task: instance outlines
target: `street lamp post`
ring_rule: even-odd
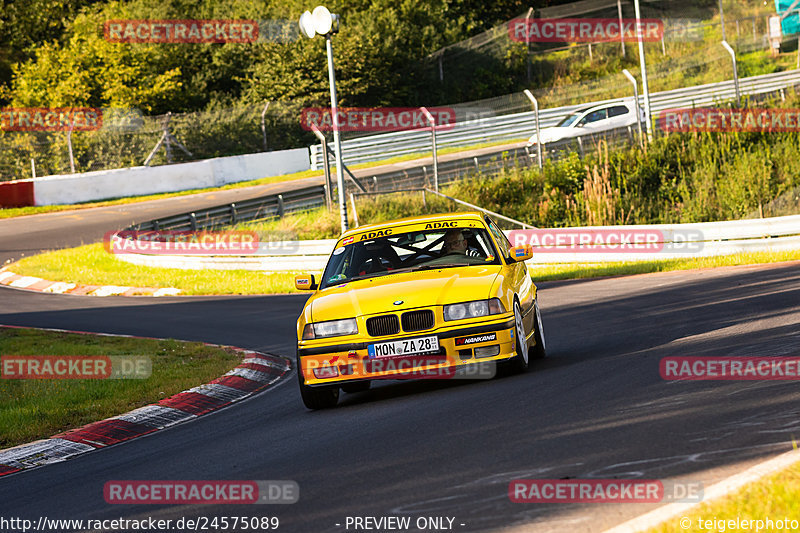
[[[304,12],[299,21],[301,32],[310,39],[319,34],[326,37],[326,45],[331,101],[331,107],[337,180],[338,196],[341,219],[341,229],[343,234],[348,229],[347,210],[345,196],[343,166],[339,125],[333,54],[332,47],[332,35],[338,32],[339,26],[339,15],[331,14],[329,10],[323,6],[317,6],[312,12],[308,11]]]

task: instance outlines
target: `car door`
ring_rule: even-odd
[[[609,129],[621,128],[636,123],[636,117],[626,105],[621,104],[613,106],[608,109],[608,125]]]
[[[602,108],[588,112],[578,123],[579,131],[579,135],[591,134],[608,128],[608,107]]]
[[[511,248],[511,244],[505,234],[490,217],[486,216],[485,220],[494,238],[507,265],[503,269],[509,273],[508,276],[511,281],[511,285],[518,296],[523,317],[523,322],[525,330],[528,335],[532,334],[534,327],[534,314],[532,311],[536,294],[536,288],[531,279],[527,266],[524,262],[514,262],[507,251]]]

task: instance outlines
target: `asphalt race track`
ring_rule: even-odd
[[[478,382],[450,381],[388,382],[368,392],[344,395],[337,410],[308,412],[301,403],[294,375],[249,400],[173,428],[64,462],[0,477],[0,515],[37,520],[41,517],[83,519],[278,516],[282,532],[344,532],[346,517],[410,516],[412,525],[418,517],[451,517],[454,531],[489,531],[527,524],[524,531],[600,531],[654,508],[657,504],[522,504],[509,501],[508,482],[520,478],[600,478],[683,479],[710,484],[753,463],[791,449],[792,438],[800,435],[800,390],[790,381],[666,382],[659,376],[659,360],[665,356],[800,355],[800,264],[732,268],[541,284],[540,298],[549,355],[526,374]],[[125,298],[52,295],[0,288],[0,324],[51,327],[224,343],[294,357],[294,321],[306,296]],[[289,505],[226,506],[110,505],[103,500],[103,484],[110,480],[205,480],[295,480],[300,486],[300,502]],[[45,224],[30,217],[24,225],[30,235],[47,235],[47,245],[10,231],[26,220],[0,221],[2,260],[71,239],[98,240],[108,219],[95,225],[91,214],[82,211],[83,235],[51,217]],[[115,218],[120,226],[128,225],[131,213]]]

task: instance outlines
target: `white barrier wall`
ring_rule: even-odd
[[[127,197],[211,187],[307,170],[310,166],[307,148],[296,149],[217,158],[193,162],[149,167],[137,167],[43,177],[34,179],[34,205],[72,204],[121,197]]]

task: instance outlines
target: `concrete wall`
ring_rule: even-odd
[[[34,180],[33,196],[35,205],[71,204],[112,198],[136,196],[218,186],[233,183],[306,170],[311,168],[307,148],[233,156],[179,164],[117,169],[65,175],[40,177]]]

